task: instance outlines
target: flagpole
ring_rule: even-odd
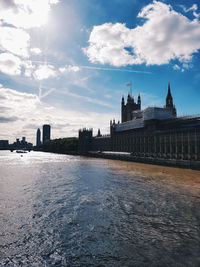
[[[131,83],[130,90],[130,94],[132,98],[132,81]]]
[[[130,90],[129,93],[131,97],[132,95],[132,82],[130,82],[126,84],[129,88],[130,86]]]

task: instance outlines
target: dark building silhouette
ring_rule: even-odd
[[[15,139],[17,140],[12,144],[10,145],[10,149],[32,149],[33,144],[32,143],[28,143],[26,140],[26,137],[22,137],[22,138],[21,142],[19,138]]]
[[[93,131],[92,129],[88,129],[84,128],[85,129],[79,130],[79,150],[85,152],[91,149],[92,148],[91,144],[92,146],[92,139]]]
[[[102,136],[101,133],[100,129],[98,129],[97,137],[101,137]]]
[[[139,95],[137,105],[129,94],[127,104],[124,103],[124,98],[122,98],[122,123],[115,123],[115,120],[110,122],[110,134],[106,136],[98,136],[92,137],[92,129],[89,135],[87,128],[79,131],[79,152],[96,151],[106,151],[129,152],[137,158],[150,159],[173,159],[176,165],[176,160],[182,160],[182,162],[196,162],[198,165],[200,161],[200,116],[187,116],[177,117],[176,109],[173,100],[169,83],[166,99],[166,103],[164,107],[149,107],[141,111],[141,100]]]
[[[9,149],[9,141],[7,140],[0,140],[0,150],[5,150]]]
[[[21,144],[24,145],[28,142],[26,142],[26,137],[22,137]]]
[[[125,105],[124,95],[122,98],[121,103],[121,121],[124,122],[132,120],[132,112],[136,110],[140,110],[141,108],[141,98],[139,94],[138,98],[137,103],[135,103],[134,98],[134,97],[129,94],[128,93],[127,102]]]
[[[44,125],[43,126],[43,143],[45,143],[45,142],[50,140],[50,138],[51,126],[46,124]]]
[[[36,138],[36,145],[38,148],[41,144],[41,132],[39,128],[37,129]]]

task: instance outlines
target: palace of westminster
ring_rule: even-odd
[[[170,85],[169,83],[166,99],[165,107],[149,107],[141,111],[141,98],[139,94],[138,98],[136,103],[132,95],[128,94],[127,100],[126,104],[124,97],[122,97],[121,104],[121,122],[116,123],[115,120],[110,122],[110,135],[102,136],[99,129],[97,136],[93,137],[93,133],[92,129],[85,129],[79,130],[79,152],[86,153],[90,151],[101,151],[130,152],[132,156],[143,158],[153,158],[200,161],[200,117],[196,116],[189,116],[177,117],[176,107],[173,102],[173,98],[171,92]]]

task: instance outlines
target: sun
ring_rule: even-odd
[[[40,27],[46,24],[47,24],[51,5],[56,4],[60,1],[56,0],[25,0],[27,1],[21,0],[14,0],[14,4],[12,8],[5,10],[2,12],[0,12],[3,21],[9,24],[15,25],[15,27],[23,28],[26,29],[36,27]]]

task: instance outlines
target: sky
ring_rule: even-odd
[[[171,85],[171,90],[177,110],[178,116],[200,114],[200,5],[197,0],[165,0],[161,1],[133,0],[7,0],[0,0],[0,139],[7,139],[11,142],[26,135],[27,140],[35,144],[36,130],[44,124],[50,124],[52,128],[51,138],[57,138],[77,136],[79,129],[84,127],[93,128],[95,135],[100,127],[102,135],[109,133],[109,124],[111,119],[120,120],[121,95],[126,97],[131,88],[126,85],[132,82],[132,94],[135,99],[141,94],[142,109],[151,106],[164,106],[169,81]]]

